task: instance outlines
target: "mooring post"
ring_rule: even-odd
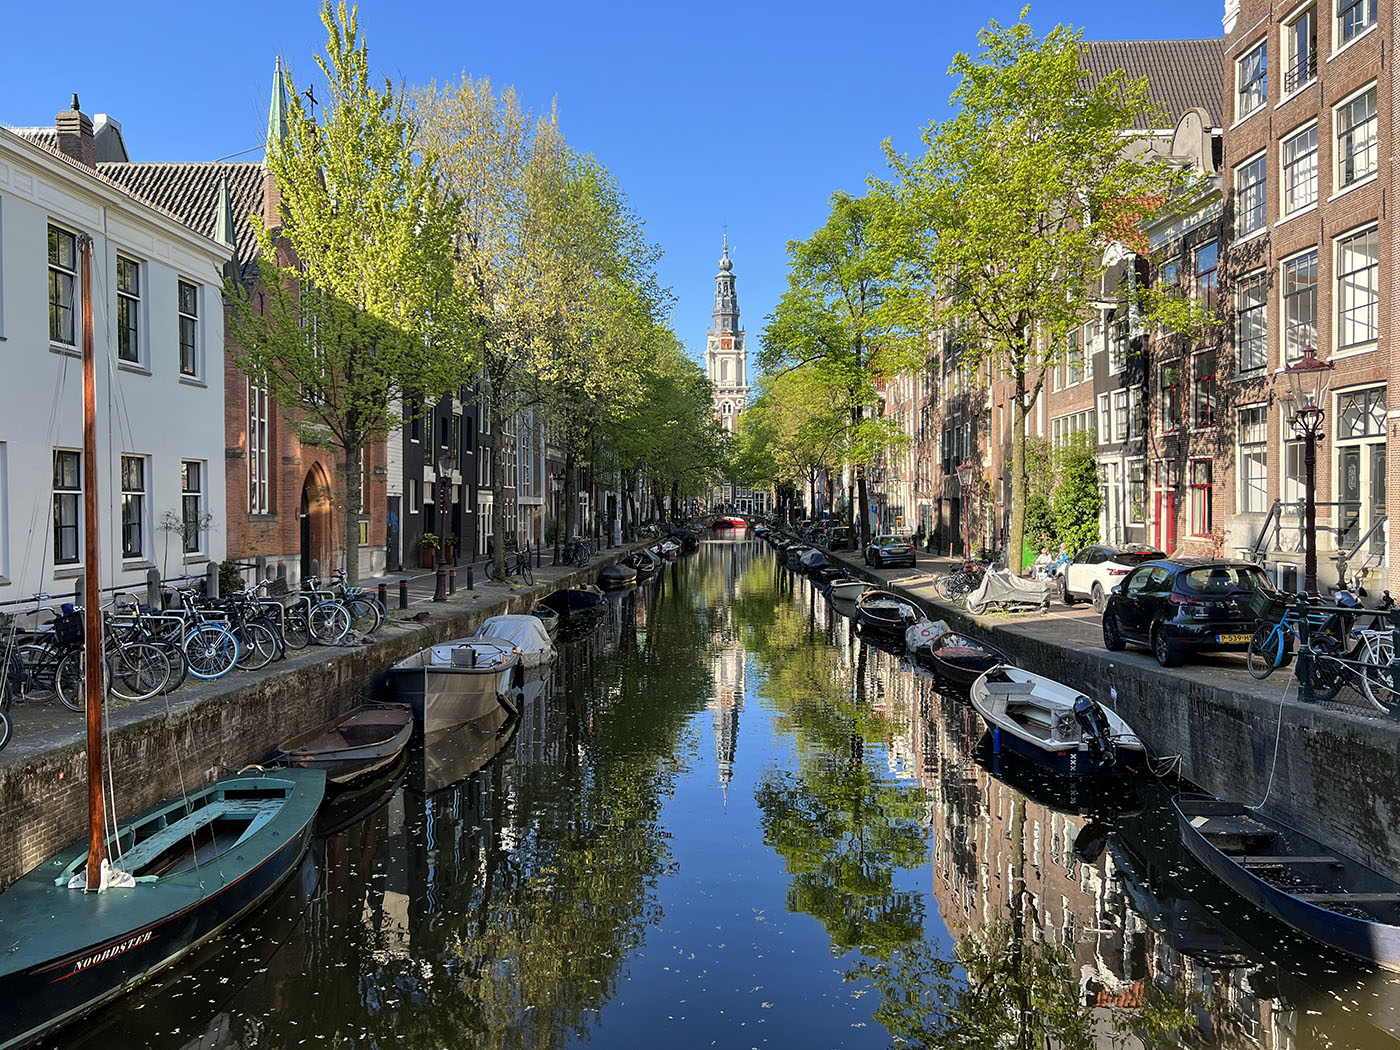
[[[377,597],[379,604],[383,609],[387,609],[387,584],[384,582],[379,582],[377,586]]]
[[[474,590],[474,571],[473,566],[469,564],[466,566],[467,578],[467,590]]]
[[[399,579],[399,592],[398,607],[401,609],[407,609],[409,604],[408,597],[408,582],[406,578]]]
[[[161,579],[159,571],[153,567],[147,571],[147,586],[146,603],[153,612],[160,612],[163,607],[161,592]]]
[[[1297,666],[1296,671],[1299,682],[1299,699],[1306,703],[1315,703],[1316,699],[1313,686],[1313,655],[1310,645],[1310,633],[1309,608],[1306,594],[1300,593],[1297,597],[1299,650],[1297,656]]]
[[[448,594],[450,595],[455,594],[456,584],[456,570],[455,567],[448,570]]]

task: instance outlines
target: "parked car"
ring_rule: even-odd
[[[827,533],[826,540],[827,549],[834,551],[841,550],[857,550],[858,541],[853,529],[848,526],[835,526]]]
[[[1146,561],[1167,557],[1163,551],[1148,546],[1096,544],[1084,548],[1068,562],[1061,565],[1057,571],[1060,595],[1065,604],[1070,605],[1081,599],[1090,598],[1097,612],[1103,613],[1109,592],[1136,566]]]
[[[915,548],[911,537],[895,535],[877,536],[865,550],[864,559],[866,565],[878,567],[897,565],[904,565],[912,568],[916,566],[916,557]]]
[[[1137,566],[1109,594],[1103,614],[1102,628],[1105,648],[1119,652],[1129,641],[1149,647],[1163,667],[1177,666],[1187,651],[1244,651],[1258,622],[1248,606],[1255,590],[1273,587],[1262,568],[1250,562],[1182,558],[1150,560]]]

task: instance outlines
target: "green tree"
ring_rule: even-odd
[[[226,286],[235,341],[230,353],[248,375],[265,377],[273,399],[283,407],[303,444],[334,449],[341,459],[341,500],[345,513],[345,567],[352,582],[357,580],[363,449],[395,430],[402,423],[398,407],[405,389],[449,390],[460,373],[465,336],[450,284],[458,204],[437,180],[434,156],[417,149],[415,127],[402,98],[387,82],[380,88],[372,84],[366,47],[354,12],[325,3],[320,14],[329,36],[325,56],[316,59],[325,80],[325,104],[318,120],[311,118],[289,73],[285,82],[286,134],[269,140],[266,163],[278,186],[281,226],[259,228],[261,291],[255,296],[232,281]]]
[[[1014,385],[1010,556],[1013,569],[1020,569],[1027,505],[1026,431],[1047,372],[1065,353],[1068,332],[1081,324],[1091,308],[1090,296],[1104,274],[1104,243],[1132,236],[1136,223],[1189,178],[1143,152],[1124,148],[1138,129],[1164,126],[1148,96],[1148,83],[1118,71],[1091,85],[1080,67],[1080,34],[1061,25],[1038,39],[1024,20],[1006,28],[993,21],[979,33],[980,52],[955,56],[950,73],[960,81],[952,96],[953,117],[924,129],[925,154],[912,160],[886,149],[896,178],[888,190],[899,203],[884,234],[909,285],[937,290],[928,300],[927,325],[955,331],[972,360],[1009,376]]]
[[[829,218],[808,240],[788,243],[789,269],[787,288],[763,329],[759,368],[765,374],[804,368],[823,396],[840,409],[845,423],[843,458],[853,466],[856,495],[852,503],[853,527],[858,525],[863,542],[869,541],[870,517],[865,468],[894,444],[893,430],[878,419],[877,379],[890,377],[923,359],[920,353],[907,351],[893,320],[908,316],[903,287],[892,284],[887,256],[871,232],[879,227],[879,214],[888,202],[873,195],[858,198],[839,192],[832,197]]]
[[[1087,430],[1072,435],[1066,444],[1055,450],[1055,487],[1051,501],[1056,537],[1073,553],[1099,540],[1099,517],[1101,506],[1101,494],[1092,438]]]

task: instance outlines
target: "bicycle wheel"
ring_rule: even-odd
[[[112,695],[124,700],[135,701],[149,699],[165,689],[171,674],[171,665],[168,655],[157,646],[149,643],[129,643],[111,648],[107,654],[107,689]]]
[[[80,712],[85,710],[85,679],[84,650],[79,647],[68,650],[58,661],[54,674],[55,690],[62,704],[70,710]]]
[[[377,630],[382,624],[382,616],[375,602],[365,597],[357,596],[343,602],[350,616],[350,625],[353,630],[361,634],[370,634]]]
[[[45,702],[53,699],[57,694],[55,675],[60,654],[51,646],[39,643],[26,643],[17,647],[16,654],[23,668],[23,673],[16,692],[24,702]]]
[[[1393,652],[1390,641],[1376,643],[1374,648],[1368,649],[1366,655],[1367,663],[1357,669],[1362,691],[1371,702],[1380,710],[1388,710],[1397,700],[1397,682],[1390,666]]]
[[[343,640],[350,630],[350,614],[343,604],[331,601],[323,601],[313,608],[308,619],[308,626],[312,639],[319,644],[326,645],[336,644]]]
[[[524,580],[527,585],[534,585],[534,577],[532,569],[527,559],[524,559],[517,567],[519,574]]]
[[[1247,669],[1254,678],[1262,680],[1268,677],[1281,662],[1283,643],[1281,626],[1274,624],[1262,624],[1255,631],[1250,640],[1247,651]]]
[[[12,735],[12,725],[7,713],[8,701],[7,701],[4,709],[0,709],[0,750],[3,750],[10,740]]]
[[[266,625],[255,622],[245,622],[234,631],[239,647],[238,666],[245,670],[257,670],[267,665],[275,657],[278,647],[275,633]]]
[[[221,624],[212,622],[204,622],[195,625],[184,638],[184,650],[191,675],[205,679],[214,679],[229,673],[239,661],[239,644],[231,631]]]
[[[301,650],[307,648],[310,643],[311,637],[304,608],[287,611],[283,625],[282,636],[284,644],[292,649]]]
[[[183,684],[188,674],[189,667],[183,648],[178,641],[171,639],[158,639],[151,642],[159,647],[166,657],[170,666],[170,675],[162,691],[164,693],[172,692]]]
[[[944,601],[953,602],[957,600],[954,595],[954,577],[950,576],[944,576],[938,578],[935,584],[935,592],[938,598]]]

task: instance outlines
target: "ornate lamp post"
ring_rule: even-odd
[[[441,451],[437,460],[437,476],[436,480],[437,492],[439,539],[435,560],[435,587],[433,601],[438,602],[445,601],[447,596],[447,573],[445,552],[448,529],[448,510],[452,476],[457,464],[457,456],[454,450],[448,449]]]
[[[1317,359],[1314,348],[1309,347],[1301,359],[1285,369],[1289,385],[1285,408],[1290,425],[1304,439],[1305,480],[1303,534],[1305,549],[1304,576],[1304,592],[1311,594],[1316,593],[1316,537],[1315,484],[1316,444],[1321,435],[1325,416],[1324,407],[1333,364]]]
[[[975,472],[975,466],[970,460],[965,459],[956,467],[956,473],[959,483],[963,522],[964,554],[964,561],[971,561],[970,540],[970,491]]]
[[[554,546],[553,565],[558,565],[560,561],[560,541],[562,529],[562,522],[560,516],[560,495],[564,487],[564,476],[562,472],[557,474],[551,473],[550,479],[554,510],[554,530],[556,535]]]

